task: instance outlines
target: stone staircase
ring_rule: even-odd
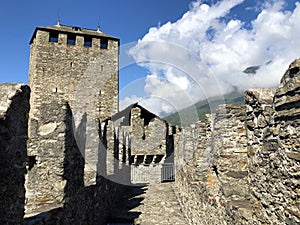
[[[169,182],[170,183],[164,183],[152,184],[147,186],[133,187],[129,188],[127,194],[122,197],[124,197],[116,206],[114,210],[114,215],[111,215],[111,217],[115,222],[110,224],[124,224],[147,225],[184,225],[188,224],[188,223],[183,214],[181,208],[173,190],[173,183]],[[132,223],[125,223],[130,221]]]

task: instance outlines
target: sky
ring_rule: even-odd
[[[59,14],[62,24],[96,29],[99,20],[103,32],[119,38],[121,42],[120,67],[120,105],[121,109],[132,103],[138,102],[155,113],[162,115],[177,111],[206,98],[223,95],[236,90],[243,92],[246,88],[275,87],[279,84],[280,79],[290,63],[296,58],[300,57],[300,6],[296,0],[223,0],[219,1],[183,0],[150,0],[98,1],[94,0],[78,1],[64,0],[40,1],[32,0],[26,1],[6,0],[1,2],[0,13],[1,34],[0,51],[1,66],[0,71],[0,82],[20,82],[27,83],[29,58],[29,41],[36,26],[42,26],[55,25]],[[256,66],[257,70],[251,74],[243,72],[246,68]]]

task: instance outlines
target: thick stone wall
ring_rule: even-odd
[[[107,171],[107,175],[114,175],[128,183],[156,183],[161,182],[162,176],[162,168],[164,163],[174,163],[174,138],[176,131],[175,127],[171,126],[166,122],[137,104],[133,104],[117,114],[112,116],[111,120],[106,121],[102,129],[105,134],[106,140],[103,142],[106,143]],[[123,179],[120,177],[125,177],[129,179]]]
[[[300,138],[299,134],[300,108],[300,60],[295,60],[284,75],[278,88],[264,89],[250,89],[245,92],[245,106],[223,105],[216,110],[216,114],[207,118],[198,129],[200,134],[196,140],[198,146],[193,158],[185,164],[180,162],[180,147],[175,146],[176,160],[177,167],[176,176],[176,190],[177,196],[181,203],[182,208],[191,224],[300,224],[299,195],[299,184]],[[185,139],[183,132],[175,140]],[[175,144],[183,143],[180,141]]]
[[[75,130],[71,109],[67,103],[54,101],[50,104],[41,105],[42,118],[47,118],[39,128],[36,138],[32,143],[40,143],[34,157],[34,162],[29,169],[32,172],[28,174],[26,186],[28,190],[34,190],[26,193],[27,202],[26,207],[27,210],[25,224],[35,225],[66,224],[106,224],[110,216],[113,206],[123,191],[123,186],[106,179],[100,175],[97,176],[94,185],[86,186],[84,182],[84,153],[78,149],[84,149],[87,121],[85,116]],[[47,136],[47,141],[44,140]]]
[[[248,148],[249,156],[250,176],[251,192],[253,199],[253,223],[260,224],[299,224],[300,220],[299,197],[299,181],[300,141],[299,131],[300,115],[300,60],[296,60],[291,64],[281,80],[278,89],[252,90],[247,91],[245,97],[247,108],[247,128],[249,136],[249,144]]]
[[[216,114],[207,118],[205,122],[200,122],[195,125],[199,131],[197,141],[197,149],[192,160],[188,161],[182,169],[176,172],[176,191],[184,211],[189,219],[190,224],[245,224],[251,215],[249,189],[247,177],[247,144],[246,131],[244,125],[244,110],[243,106],[227,105],[222,105],[216,110]]]
[[[25,179],[27,157],[27,149],[26,145],[28,128],[29,99],[30,91],[28,86],[20,84],[0,84],[0,166],[0,224],[7,225],[13,225],[22,224],[24,213],[25,193],[25,189],[24,185]]]

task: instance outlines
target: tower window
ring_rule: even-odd
[[[56,32],[50,32],[49,37],[49,42],[58,43],[58,33]]]
[[[107,49],[108,43],[108,39],[101,39],[100,48],[103,49]]]
[[[75,45],[76,41],[76,36],[74,35],[69,34],[67,37],[67,44],[70,45]]]
[[[92,47],[92,38],[90,37],[84,37],[84,46],[88,47]]]

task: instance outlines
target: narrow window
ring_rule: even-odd
[[[92,38],[90,37],[84,37],[84,46],[87,47],[92,47]]]
[[[38,162],[36,160],[36,156],[28,156],[28,168],[29,172],[36,164]]]
[[[67,44],[70,45],[75,45],[76,41],[76,36],[74,35],[68,34],[67,39]]]
[[[100,48],[103,49],[107,49],[108,45],[108,39],[101,39]]]
[[[50,32],[49,37],[49,42],[58,43],[58,33],[56,32]]]

